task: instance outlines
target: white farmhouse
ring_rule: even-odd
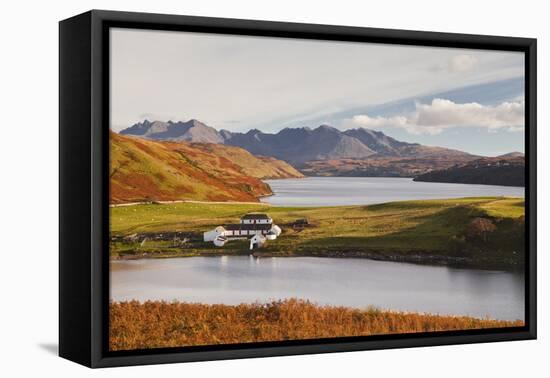
[[[272,220],[268,215],[264,214],[262,214],[251,213],[243,216],[240,221],[241,224],[272,224]]]
[[[250,238],[251,242],[251,248],[262,246],[266,240],[274,240],[280,235],[282,231],[280,227],[274,224],[272,218],[265,214],[250,213],[245,215],[241,218],[239,223],[219,226],[210,231],[204,232],[203,237],[205,242],[212,242],[217,246],[222,246],[231,239],[237,239]]]

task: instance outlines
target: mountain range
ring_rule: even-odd
[[[399,141],[380,132],[364,128],[352,129],[341,131],[328,125],[322,125],[313,129],[308,127],[296,128],[286,128],[274,134],[253,129],[245,133],[217,130],[197,120],[193,119],[186,122],[143,121],[121,131],[120,134],[137,136],[154,140],[188,141],[193,142],[223,144],[242,148],[255,155],[268,156],[283,160],[300,169],[312,170],[313,162],[325,162],[330,161],[332,166],[341,165],[347,160],[364,161],[403,159],[423,159],[449,161],[450,166],[457,163],[475,159],[480,157],[460,151],[446,148],[426,146],[416,143],[410,143]]]

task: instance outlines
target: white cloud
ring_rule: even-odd
[[[387,118],[378,116],[376,117],[371,117],[367,115],[357,115],[352,118],[351,122],[356,125],[374,129],[386,127],[401,127],[405,128],[409,125],[409,121],[407,117],[401,116],[395,116]]]
[[[459,54],[461,55],[456,55],[451,58],[448,65],[449,71],[452,73],[460,73],[469,71],[473,69],[478,63],[478,59],[474,55],[466,54]]]
[[[415,111],[407,115],[387,117],[371,117],[367,115],[355,115],[347,124],[351,126],[377,129],[387,127],[403,128],[412,134],[429,134],[433,135],[441,133],[445,129],[459,127],[469,127],[486,128],[490,131],[495,131],[499,129],[503,129],[513,132],[524,130],[524,101],[505,102],[495,106],[485,106],[478,103],[472,103],[458,104],[446,99],[433,99],[430,105],[417,103]]]

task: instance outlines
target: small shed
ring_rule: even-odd
[[[301,230],[302,229],[309,226],[309,222],[307,218],[301,218],[303,219],[298,219],[294,222],[292,223],[292,227],[295,229]]]

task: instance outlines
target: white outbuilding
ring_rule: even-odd
[[[213,242],[215,246],[219,247],[223,247],[228,240],[228,238],[224,236],[217,236],[214,240]]]
[[[260,234],[257,234],[251,238],[250,241],[250,250],[261,247],[266,241],[266,237]]]
[[[277,225],[273,224],[270,230],[270,233],[272,233],[277,237],[281,235],[282,229]]]
[[[219,236],[225,236],[226,231],[224,227],[223,226],[219,226],[214,229],[215,230],[208,231],[203,233],[203,238],[205,242],[214,241]]]

